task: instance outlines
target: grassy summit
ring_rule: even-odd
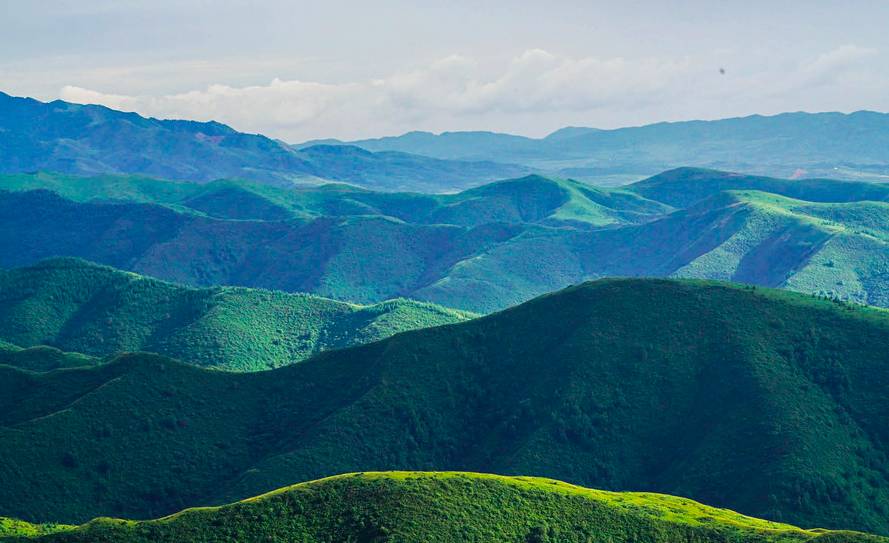
[[[889,533],[889,444],[886,355],[889,350],[889,312],[762,288],[754,290],[710,282],[654,280],[605,280],[576,286],[490,316],[458,324],[408,332],[364,346],[324,353],[299,364],[266,372],[246,373],[211,372],[147,354],[128,355],[101,366],[36,374],[3,367],[0,374],[0,515],[38,521],[81,522],[102,515],[142,518],[164,515],[187,506],[226,503],[298,481],[358,470],[460,470],[545,476],[610,490],[650,491],[679,495],[756,516],[799,525]]]
[[[0,530],[0,541],[78,542],[101,541],[112,543],[237,541],[243,543],[274,541],[351,541],[358,542],[397,541],[406,543],[447,542],[535,543],[540,542],[628,542],[672,543],[679,541],[699,543],[799,543],[806,542],[881,543],[888,539],[859,533],[807,530],[748,517],[726,510],[704,506],[691,500],[659,494],[606,492],[584,488],[549,479],[452,472],[380,472],[342,475],[286,487],[267,494],[221,507],[191,509],[157,520],[135,522],[102,518],[78,527],[60,526],[9,525],[6,537]]]
[[[394,300],[364,307],[313,296],[243,288],[216,287],[197,290],[74,259],[54,259],[25,268],[0,271],[0,338],[18,346],[31,347],[45,345],[100,357],[124,351],[153,351],[198,365],[242,371],[265,369],[298,362],[322,350],[370,342],[409,329],[458,322],[473,315],[421,302]],[[1,349],[0,362],[38,370],[35,360],[44,359],[43,368],[88,364],[84,357],[58,360],[63,354],[57,351],[53,362],[28,350]]]

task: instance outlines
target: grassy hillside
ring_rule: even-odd
[[[671,276],[730,280],[833,296],[889,307],[889,215],[886,211],[887,188],[882,185],[824,180],[783,180],[681,168],[622,190],[594,189],[578,182],[533,176],[498,182],[448,196],[374,192],[341,185],[289,190],[230,181],[199,185],[134,178],[76,178],[46,174],[0,177],[0,185],[15,192],[0,192],[0,243],[12,249],[0,255],[0,266],[23,266],[52,256],[74,256],[190,285],[228,284],[303,292],[366,304],[403,296],[478,312],[496,311],[550,291],[593,278],[612,276]],[[57,190],[69,200],[55,195],[39,188]]]
[[[573,287],[500,313],[456,325],[413,331],[361,347],[324,353],[301,364],[261,373],[210,372],[149,355],[128,355],[101,366],[37,374],[0,367],[0,515],[37,521],[82,522],[99,515],[143,518],[167,514],[186,506],[225,503],[302,480],[357,470],[457,470],[545,476],[610,490],[651,491],[678,495],[768,519],[802,525],[889,533],[889,446],[886,353],[889,348],[889,313],[786,292],[693,281],[605,280]]]
[[[487,311],[590,278],[614,276],[666,276],[728,280],[800,291],[889,307],[886,275],[889,270],[889,245],[885,242],[889,224],[889,206],[882,201],[820,202],[797,200],[759,191],[733,190],[719,193],[658,219],[643,224],[585,232],[531,228],[473,259],[463,261],[449,271],[448,275],[418,290],[413,296],[447,305],[460,305],[462,300],[473,300],[475,310]]]
[[[373,153],[351,146],[315,146],[297,150],[281,142],[259,135],[242,133],[220,123],[153,119],[94,105],[81,105],[57,101],[45,103],[32,99],[13,97],[0,92],[0,130],[5,136],[0,142],[0,172],[17,173],[43,170],[82,175],[111,174],[131,174],[203,182],[224,178],[249,179],[260,183],[286,187],[294,184],[339,181],[362,185],[381,190],[452,191],[530,172],[528,167],[484,161],[452,161],[398,152]]]
[[[405,330],[456,322],[470,318],[471,314],[408,300],[394,300],[370,306],[359,306],[313,296],[251,289],[222,287],[193,289],[74,259],[55,259],[25,268],[0,270],[0,338],[19,346],[49,345],[60,349],[104,356],[124,351],[153,351],[203,366],[250,372],[295,363],[320,351],[374,341]],[[0,362],[35,370],[89,364],[89,357],[67,355],[52,349],[44,355],[32,349],[5,354],[0,346]]]
[[[460,542],[471,541],[496,543],[579,542],[677,542],[713,543],[883,542],[887,539],[858,533],[811,530],[746,517],[727,510],[708,507],[686,499],[657,494],[604,492],[575,486],[549,479],[452,472],[386,472],[348,474],[286,487],[258,497],[217,508],[190,509],[158,520],[136,522],[101,518],[79,527],[49,527],[41,538],[27,533],[43,527],[21,526],[18,538],[13,525],[5,538],[0,530],[0,541],[80,542],[101,541],[126,543],[238,541],[244,543],[274,541],[341,541]]]

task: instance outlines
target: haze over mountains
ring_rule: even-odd
[[[860,110],[852,114],[830,113],[789,113],[768,117],[756,115],[748,117],[719,120],[664,123],[608,130],[574,127],[559,130],[542,139],[487,132],[448,132],[436,135],[426,132],[411,132],[401,136],[345,142],[371,151],[398,151],[454,160],[488,160],[520,164],[557,175],[610,184],[634,181],[680,165],[737,171],[746,173],[784,177],[797,176],[889,181],[889,114]],[[336,140],[322,140],[326,144],[344,143]]]
[[[16,98],[0,92],[0,172],[26,172],[40,170],[76,174],[126,173],[200,182],[233,177],[282,186],[298,183],[316,184],[321,182],[342,181],[384,190],[421,190],[433,192],[458,189],[527,172],[528,168],[485,162],[448,161],[396,152],[371,153],[355,147],[316,146],[297,151],[283,143],[258,135],[240,133],[221,123],[150,119],[94,105],[81,105],[58,101],[44,103],[28,98]]]
[[[693,166],[783,177],[800,176],[889,181],[889,115],[875,112],[837,113],[791,113],[768,117],[756,116],[726,120],[665,123],[619,129],[565,128],[541,139],[487,132],[411,133],[400,136],[350,142],[327,140],[291,145],[259,135],[245,134],[217,122],[163,121],[92,105],[80,105],[57,101],[47,103],[0,94],[0,157],[0,173],[44,171],[88,175],[105,173],[134,174],[201,182],[224,178],[238,178],[289,187],[292,183],[346,182],[381,191],[453,192],[497,180],[532,173],[579,179],[601,185],[625,184],[679,166]]]

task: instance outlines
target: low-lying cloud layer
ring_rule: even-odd
[[[774,113],[786,110],[816,110],[847,109],[849,94],[857,97],[858,108],[889,109],[889,78],[883,74],[886,61],[877,50],[847,45],[804,59],[781,59],[764,54],[740,58],[729,50],[698,58],[567,58],[535,48],[504,61],[494,62],[453,55],[413,69],[382,75],[376,79],[339,83],[273,79],[269,84],[237,87],[220,83],[184,93],[157,96],[107,94],[98,89],[64,86],[59,98],[72,102],[101,104],[154,117],[217,120],[244,131],[263,133],[292,142],[323,137],[350,139],[400,133],[410,130],[448,130],[489,129],[537,134],[565,125],[593,125],[601,127],[690,118],[713,118],[754,113]]]

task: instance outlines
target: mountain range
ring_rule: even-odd
[[[129,354],[99,366],[34,373],[5,366],[0,372],[0,514],[31,521],[82,522],[101,514],[145,518],[168,514],[187,506],[226,503],[297,482],[357,470],[462,470],[552,477],[597,488],[670,493],[756,516],[799,525],[889,533],[889,440],[885,358],[889,343],[889,312],[777,290],[696,281],[609,279],[572,287],[493,315],[462,323],[407,332],[363,346],[325,352],[296,365],[255,373],[209,371],[154,355]]]
[[[359,303],[374,303],[397,297],[408,297],[475,312],[492,312],[571,284],[605,276],[665,276],[719,279],[790,289],[889,307],[889,185],[818,179],[785,180],[682,167],[622,188],[591,187],[578,182],[533,176],[493,183],[451,195],[375,192],[342,185],[286,189],[226,180],[207,184],[174,183],[146,178],[109,176],[82,178],[50,174],[0,176],[0,243],[10,249],[0,254],[0,266],[28,266],[49,257],[72,256],[159,278],[197,286],[228,284],[314,294]]]
[[[487,132],[422,133],[358,141],[283,142],[213,122],[152,119],[99,106],[0,97],[0,542],[413,542],[886,543],[889,532],[889,308],[889,277],[889,183],[889,113],[800,113],[649,125],[611,130],[568,126],[540,139]]]
[[[7,348],[8,354],[0,353],[0,362],[33,370],[100,362],[101,358],[127,351],[152,351],[201,366],[240,371],[256,371],[298,362],[320,351],[366,343],[406,330],[459,322],[474,315],[410,300],[393,300],[365,307],[303,294],[294,294],[235,287],[189,288],[73,259],[52,259],[27,268],[0,271],[0,339],[15,346],[28,348],[44,346],[91,355],[95,358],[55,355],[51,363],[33,367],[37,352]]]
[[[47,103],[28,98],[13,97],[0,92],[0,172],[15,173],[45,170],[63,173],[88,174],[124,173],[203,182],[224,178],[239,178],[279,186],[336,181],[348,182],[382,190],[419,190],[435,192],[460,189],[528,172],[527,167],[481,161],[452,161],[397,152],[374,153],[355,147],[321,145],[298,150],[281,142],[259,135],[241,133],[221,123],[153,119],[94,105],[78,105],[57,100]]]
[[[667,122],[608,130],[577,127],[564,128],[540,139],[490,132],[447,132],[439,134],[412,132],[399,136],[354,141],[322,140],[325,145],[349,144],[373,151],[399,151],[452,160],[488,160],[520,164],[551,174],[592,181],[598,184],[620,184],[641,179],[678,165],[738,171],[745,173],[785,177],[801,175],[879,181],[889,181],[889,114],[870,111],[859,111],[851,114],[798,112],[767,116],[758,115],[710,121]]]
[[[345,142],[332,139],[290,144],[259,135],[242,133],[220,123],[153,119],[100,106],[74,104],[58,100],[47,103],[0,93],[0,173],[26,173],[40,170],[79,175],[130,174],[199,182],[235,178],[280,186],[337,181],[385,191],[455,192],[493,181],[532,173],[577,179],[597,185],[617,185],[636,181],[677,166],[689,166],[782,177],[822,177],[876,181],[889,181],[889,114],[867,111],[851,113],[790,113],[717,120],[664,123],[608,130],[567,126],[541,139],[489,132],[408,133],[401,136]]]
[[[7,543],[38,542],[80,542],[93,541],[137,543],[236,541],[243,543],[275,541],[399,541],[409,543],[484,541],[527,543],[609,543],[615,541],[722,543],[735,542],[756,543],[884,543],[888,539],[845,531],[803,530],[792,526],[750,518],[729,511],[707,507],[686,499],[646,493],[615,493],[592,490],[547,479],[527,477],[508,477],[467,473],[384,472],[348,474],[290,486],[267,494],[222,507],[185,510],[164,519],[133,522],[100,518],[81,526],[39,525],[0,519],[0,541]]]

